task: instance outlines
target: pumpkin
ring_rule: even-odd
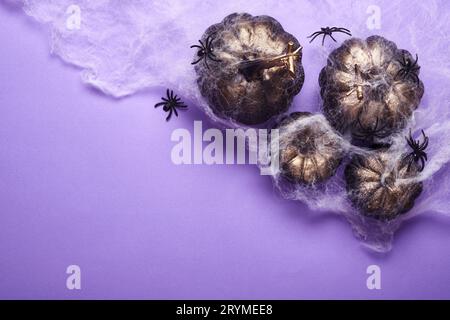
[[[247,13],[239,14],[235,13],[228,16],[220,23],[210,26],[205,32],[201,39],[202,46],[210,45],[205,52],[200,49],[194,57],[195,68],[199,90],[207,102],[212,112],[220,118],[247,125],[254,125],[263,123],[275,116],[287,111],[295,95],[299,93],[304,81],[304,73],[301,61],[301,46],[295,37],[285,31],[279,22],[270,16],[253,16]],[[203,56],[209,51],[212,55]]]
[[[413,111],[417,108],[424,93],[424,87],[418,76],[419,72],[418,57],[413,58],[408,51],[398,49],[395,43],[380,36],[372,36],[364,40],[353,38],[347,40],[329,55],[327,64],[321,71],[319,78],[320,91],[323,101],[323,111],[330,124],[342,133],[350,132],[353,138],[365,140],[366,144],[372,144],[376,140],[384,139],[405,126]]]
[[[404,154],[399,160],[395,161],[394,155],[387,149],[379,149],[367,155],[356,155],[348,165],[345,170],[346,187],[350,199],[353,204],[363,215],[385,221],[391,220],[409,211],[414,205],[414,201],[420,194],[422,190],[422,182],[406,182],[402,179],[414,178],[419,173],[419,167],[417,163],[413,162],[409,165]]]
[[[326,120],[320,121],[317,117],[310,113],[306,112],[296,112],[283,119],[277,127],[279,131],[279,137],[280,175],[288,181],[295,184],[300,184],[311,185],[325,181],[333,175],[340,164],[343,154],[342,147],[340,144],[340,140],[331,127],[326,124]]]

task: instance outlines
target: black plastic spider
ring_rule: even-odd
[[[413,162],[421,162],[421,165],[418,172],[422,172],[425,166],[425,161],[427,161],[427,155],[424,150],[427,148],[429,140],[425,134],[423,130],[421,130],[424,139],[422,143],[418,140],[414,140],[410,129],[409,137],[405,137],[408,144],[413,151],[404,157],[404,161],[407,161],[408,165],[407,170],[409,171],[411,166]]]
[[[353,136],[363,141],[363,142],[367,142],[371,141],[375,138],[381,139],[385,138],[390,134],[382,131],[386,128],[386,124],[380,127],[379,126],[379,118],[377,117],[374,125],[369,127],[364,126],[361,122],[359,116],[357,120],[357,124],[359,127],[359,132],[357,133],[353,133]]]
[[[174,95],[173,90],[171,90],[167,89],[166,96],[167,94],[167,98],[161,97],[163,101],[156,104],[155,103],[155,108],[160,107],[158,106],[163,106],[163,110],[166,112],[169,112],[168,116],[166,117],[166,121],[169,121],[173,112],[178,118],[178,114],[177,109],[186,109],[188,108],[181,99],[176,96],[178,95]]]
[[[212,43],[214,40],[213,35],[215,34],[210,34],[206,39],[205,43],[203,43],[200,39],[199,41],[200,45],[193,45],[189,48],[196,48],[198,49],[197,56],[200,58],[190,64],[194,65],[203,60],[204,60],[206,66],[209,70],[209,64],[208,66],[207,60],[208,58],[216,62],[221,62],[221,60],[217,59],[217,58],[213,52]]]
[[[405,54],[402,55],[402,60],[398,60],[398,63],[399,61],[401,67],[397,73],[395,78],[400,77],[405,80],[409,78],[412,78],[415,83],[419,84],[419,79],[417,73],[420,69],[420,66],[417,65],[418,60],[418,56],[416,53],[416,58],[414,62],[408,57],[406,59]]]
[[[335,38],[332,35],[332,33],[337,32],[339,32],[352,36],[352,35],[349,29],[338,27],[324,27],[326,28],[321,28],[321,30],[313,33],[309,36],[306,38],[311,38],[310,43],[315,40],[315,38],[319,36],[319,35],[323,35],[322,42],[322,46],[324,45],[325,37],[328,35],[335,42],[337,42]]]

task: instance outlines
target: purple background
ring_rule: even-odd
[[[139,94],[122,100],[110,99],[83,85],[77,71],[49,55],[47,35],[18,10],[0,7],[0,298],[169,298],[173,299],[260,298],[274,299],[327,298],[450,298],[450,221],[442,217],[426,214],[406,222],[396,235],[393,252],[382,255],[366,251],[354,237],[347,222],[336,215],[312,213],[301,203],[283,200],[274,190],[269,177],[262,177],[255,166],[174,166],[170,159],[171,147],[170,134],[176,128],[192,128],[194,120],[208,120],[194,107],[167,124],[161,111],[152,107],[161,95],[161,90]],[[80,265],[82,272],[82,290],[67,290],[65,269],[70,264]],[[382,290],[368,290],[366,286],[366,267],[372,264],[380,265],[382,272]],[[306,89],[316,81],[310,77]]]

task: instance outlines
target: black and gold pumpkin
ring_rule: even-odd
[[[223,21],[208,28],[202,37],[200,46],[195,46],[198,50],[194,58],[197,81],[200,90],[214,114],[220,118],[247,125],[255,125],[263,123],[275,116],[287,111],[295,95],[299,93],[304,81],[304,73],[301,61],[302,55],[300,43],[294,36],[284,30],[280,23],[272,17],[266,16],[255,16],[245,13],[239,14],[235,13],[226,17]]]
[[[422,191],[422,183],[409,179],[416,177],[420,169],[416,162],[408,162],[405,156],[395,160],[395,155],[387,149],[381,149],[366,155],[356,155],[348,165],[345,170],[346,186],[349,198],[353,204],[359,211],[363,215],[384,221],[389,221],[409,211],[414,205],[415,199],[419,196]]]
[[[280,175],[288,181],[297,184],[312,185],[323,182],[333,176],[340,163],[343,156],[343,150],[339,138],[330,126],[326,125],[326,120],[322,117],[306,112],[296,112],[291,114],[278,124],[279,138]]]
[[[405,50],[398,49],[395,43],[380,36],[372,36],[364,40],[354,38],[344,41],[342,45],[333,51],[329,56],[327,64],[322,70],[319,77],[324,114],[332,126],[341,132],[351,132],[354,139],[365,140],[382,139],[404,127],[414,111],[418,106],[424,92],[424,86],[418,75],[420,69],[417,56],[413,58],[411,54]],[[369,140],[369,144],[374,142]]]

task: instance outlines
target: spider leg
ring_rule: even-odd
[[[344,29],[346,28],[336,27],[332,27],[328,29],[332,32],[334,32],[339,31]]]
[[[169,101],[167,98],[163,97],[161,99],[166,102],[170,102]]]
[[[332,29],[331,27],[331,32],[340,32],[346,34],[350,36],[352,36],[352,35],[349,29],[338,27],[333,27]]]
[[[406,142],[407,140],[408,145],[410,145],[410,142],[408,137],[406,135],[405,137]]]
[[[416,146],[419,151],[420,149],[420,144],[421,144],[420,140],[417,140],[416,142]]]
[[[412,140],[410,138],[406,137],[405,137],[408,144],[411,149],[414,149],[414,144]]]
[[[412,70],[412,71],[416,73],[419,72],[420,68],[420,66],[417,66],[417,65],[413,67]]]
[[[338,27],[340,28],[336,28],[341,32],[346,32],[351,33],[351,31],[349,29],[341,27]]]
[[[166,121],[169,121],[172,115],[173,109],[171,108],[167,117],[166,116]]]
[[[340,31],[340,32],[345,34],[349,36],[351,36],[353,35],[349,32],[344,31]]]
[[[425,140],[421,147],[421,150],[424,151],[428,146],[429,140],[430,139],[426,138],[426,142]]]
[[[418,85],[419,85],[420,81],[417,75],[418,74],[412,73],[410,75],[415,83]]]
[[[194,65],[201,61],[203,58],[203,56],[201,57],[197,60],[191,63],[191,65]]]
[[[191,45],[190,48],[192,48],[205,49],[201,47],[202,46],[196,45]]]
[[[425,166],[425,161],[423,157],[420,157],[421,165],[420,169],[419,167],[419,172],[422,172]]]
[[[315,35],[314,34],[314,38],[313,36],[312,39],[308,42],[311,43],[321,34],[319,33]]]
[[[421,131],[422,135],[425,141],[426,140],[429,138],[425,135],[425,133],[423,129],[422,128]]]
[[[420,133],[422,133],[423,140],[426,140],[427,138],[426,134],[425,136],[425,130],[424,132],[422,128],[420,131]],[[419,142],[419,140],[416,141]]]
[[[338,42],[336,40],[332,35],[333,34],[328,35],[333,39],[334,42]]]
[[[324,44],[325,38],[327,34],[325,34],[327,33],[323,34],[322,43],[322,47]]]
[[[208,70],[209,68],[210,70],[207,60],[207,55],[205,55],[204,58],[204,62]]]
[[[409,133],[409,142],[410,140],[413,144],[414,140],[412,135],[412,131],[410,128]]]
[[[166,104],[165,102],[162,102],[155,104],[154,108],[155,107],[156,108],[162,106]]]
[[[426,149],[428,145],[429,140],[428,137],[425,137],[424,141],[419,147],[421,151],[422,149],[422,151]]]
[[[323,33],[317,32],[315,32],[315,34],[310,41],[311,44],[318,36],[322,34]],[[312,35],[309,37],[308,37],[309,39]]]
[[[208,48],[210,46],[211,38],[212,35],[209,35],[206,39],[205,43],[205,47]]]
[[[416,58],[414,62],[411,67],[412,68],[416,66],[418,61],[418,54],[416,54]]]
[[[322,33],[319,31],[317,31],[313,33],[306,38],[311,38],[311,37],[320,35]]]
[[[405,57],[405,53],[403,53],[402,58],[403,63],[402,65],[404,68],[407,64],[406,58]]]
[[[213,41],[214,41],[214,37],[213,37],[217,32],[218,31],[214,32],[207,37],[206,42],[206,46],[207,48],[211,46]]]
[[[170,94],[170,90],[168,89],[167,88],[166,93],[167,99],[170,100],[171,98]]]
[[[176,106],[176,107],[183,110],[184,109],[189,108],[185,105],[181,104],[177,105]]]
[[[173,111],[177,117],[178,117],[178,115],[177,110],[174,106]]]

